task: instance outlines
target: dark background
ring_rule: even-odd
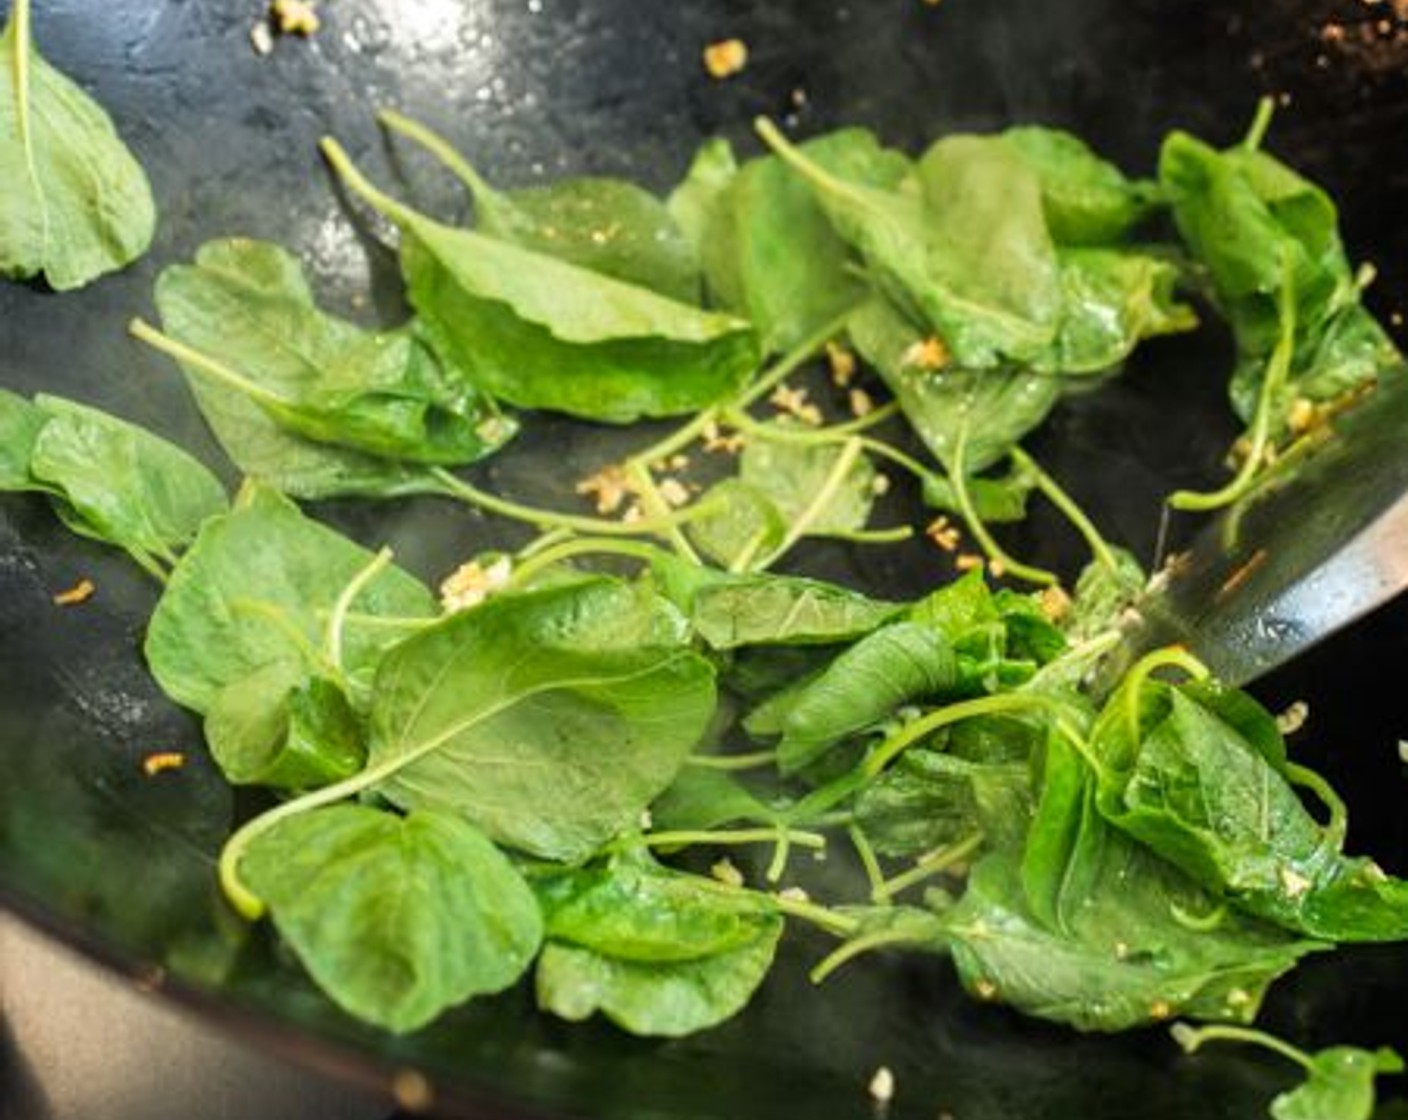
[[[436,213],[457,214],[463,205],[448,180],[417,159],[395,160],[373,126],[373,109],[391,104],[446,132],[493,181],[507,187],[580,172],[626,175],[668,190],[702,136],[722,131],[752,152],[748,120],[768,112],[800,135],[855,122],[914,152],[938,132],[1032,121],[1072,127],[1132,172],[1151,172],[1161,133],[1182,126],[1223,144],[1241,135],[1261,92],[1282,97],[1269,145],[1328,186],[1341,203],[1351,252],[1382,270],[1372,301],[1386,318],[1406,305],[1408,233],[1408,4],[1359,2],[1112,0],[699,0],[338,0],[321,5],[322,32],[257,58],[247,37],[262,5],[212,0],[40,0],[33,17],[39,48],[104,102],[150,172],[162,217],[152,254],[127,272],[61,298],[32,286],[0,285],[0,385],[72,395],[149,426],[222,464],[173,366],[125,338],[125,321],[150,310],[153,277],[213,235],[243,234],[281,241],[304,256],[327,308],[366,321],[393,323],[401,310],[393,260],[332,187],[314,149],[318,135],[334,132],[369,173]],[[213,894],[213,855],[240,810],[201,754],[194,724],[161,697],[141,667],[139,642],[156,590],[121,559],[62,532],[40,501],[4,496],[0,509],[0,893],[18,913],[160,993],[274,1050],[383,1088],[402,1066],[424,1070],[446,1114],[631,1117],[856,1117],[870,1112],[865,1086],[880,1063],[896,1072],[895,1118],[1254,1117],[1293,1071],[1261,1056],[1232,1049],[1184,1060],[1161,1032],[1088,1039],[966,1000],[943,960],[872,957],[813,991],[804,974],[823,946],[805,933],[791,938],[774,977],[743,1017],[678,1043],[634,1040],[598,1023],[572,1027],[537,1015],[525,990],[474,1003],[410,1038],[391,1039],[336,1013],[264,935],[233,924]],[[1065,403],[1031,448],[1096,514],[1110,536],[1151,555],[1160,498],[1172,487],[1212,480],[1233,427],[1221,394],[1231,355],[1215,329],[1146,347],[1119,382]],[[1401,871],[1408,866],[1405,782],[1395,743],[1408,735],[1407,612],[1395,606],[1258,689],[1274,705],[1307,696],[1313,715],[1299,752],[1345,790],[1353,813],[1351,844]],[[1311,1047],[1342,1041],[1408,1046],[1408,952],[1381,947],[1314,960],[1272,993],[1266,1024]],[[326,503],[314,511],[369,544],[389,542],[409,568],[434,581],[477,547],[522,536],[448,504],[430,500],[381,504]],[[609,433],[534,420],[525,439],[479,478],[524,500],[567,503],[571,481],[615,457]],[[862,584],[919,589],[948,575],[935,552],[815,552],[807,563]],[[1069,568],[1076,554],[1067,530],[1043,513],[1010,539],[1018,554]],[[723,84],[704,76],[698,56],[705,43],[737,35],[751,46],[749,68]],[[37,1103],[45,1073],[18,1038],[2,1072],[7,1095],[28,1084]],[[138,768],[149,751],[186,749],[187,768],[151,781]],[[80,609],[55,610],[50,594],[89,575],[99,595]],[[112,1031],[131,1032],[140,1004],[120,1003]],[[163,1054],[152,1053],[149,1079],[156,1100]]]

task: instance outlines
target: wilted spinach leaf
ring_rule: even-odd
[[[395,566],[379,572],[362,591],[344,625],[341,666],[328,666],[323,648],[332,609],[343,590],[374,559],[371,553],[324,525],[304,516],[290,500],[262,486],[248,487],[230,514],[208,521],[175,570],[149,624],[144,651],[157,682],[172,699],[199,712],[206,713],[222,689],[273,662],[290,661],[306,666],[310,672],[330,672],[364,688],[384,649],[438,614],[438,604],[425,586]]]
[[[618,857],[603,867],[571,871],[546,880],[538,888],[548,940],[538,964],[536,989],[540,1006],[566,1019],[581,1020],[599,1011],[626,1030],[643,1035],[681,1036],[716,1024],[741,1011],[769,969],[784,922],[768,897],[664,869],[643,857]]]
[[[370,770],[386,774],[376,789],[401,807],[438,807],[463,814],[497,841],[537,856],[571,861],[587,858],[607,840],[636,824],[644,808],[667,787],[708,725],[715,703],[713,668],[688,647],[685,620],[666,602],[643,589],[604,579],[589,580],[496,598],[421,631],[386,653],[377,674],[371,718]]]
[[[198,250],[194,264],[168,266],[157,281],[156,302],[168,332],[196,354],[175,353],[196,390],[198,403],[230,393],[248,399],[286,430],[307,439],[411,463],[454,464],[470,463],[496,450],[514,431],[512,422],[491,412],[482,397],[457,370],[442,368],[411,326],[390,332],[368,332],[317,308],[299,261],[276,244],[233,237],[207,243]]]
[[[303,812],[276,824],[252,843],[242,862],[243,875],[269,907],[274,923],[313,977],[335,1002],[360,1018],[399,1033],[416,1030],[447,1009],[474,996],[506,989],[527,969],[542,942],[542,920],[532,892],[511,862],[472,826],[453,814],[419,810],[404,818],[368,806],[340,805]]]
[[[7,169],[0,183],[0,275],[25,279],[42,274],[51,287],[60,291],[82,287],[99,276],[126,266],[145,252],[151,243],[157,214],[145,172],[118,135],[108,114],[76,84],[50,65],[34,48],[30,28],[30,0],[14,0],[0,43],[0,167]]]

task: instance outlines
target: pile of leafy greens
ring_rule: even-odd
[[[342,182],[396,228],[411,320],[369,332],[319,309],[299,262],[275,244],[213,240],[157,281],[162,330],[138,321],[133,333],[178,361],[217,440],[248,479],[233,500],[195,459],[141,429],[68,401],[0,394],[0,488],[44,493],[68,526],[123,548],[165,585],[146,635],[146,660],[168,696],[201,716],[211,754],[231,783],[270,790],[270,806],[238,827],[219,860],[225,896],[250,921],[266,915],[328,996],[356,1017],[401,1033],[530,974],[542,1009],[572,1021],[599,1014],[637,1035],[680,1036],[736,1015],[765,979],[787,924],[808,923],[839,939],[817,979],[867,951],[906,949],[948,957],[973,995],[1082,1030],[1116,1031],[1180,1017],[1220,1024],[1181,1038],[1246,1037],[1269,985],[1306,955],[1347,943],[1408,939],[1408,883],[1345,851],[1346,808],[1323,780],[1292,760],[1275,718],[1177,649],[1150,653],[1103,699],[1084,684],[1145,577],[1019,445],[1071,388],[1111,375],[1144,340],[1197,326],[1189,295],[1201,293],[1231,323],[1238,353],[1232,399],[1250,426],[1244,467],[1222,492],[1182,497],[1196,507],[1230,502],[1307,425],[1303,414],[1398,372],[1400,357],[1365,309],[1325,194],[1260,149],[1265,119],[1228,152],[1177,132],[1164,143],[1157,181],[1132,180],[1069,133],[1033,127],[939,139],[916,160],[853,128],[794,144],[762,121],[768,152],[742,162],[724,141],[709,141],[668,200],[610,178],[501,191],[424,126],[389,112],[382,122],[438,157],[472,195],[473,226],[446,225],[374,187],[333,140],[323,149]],[[1093,558],[1068,593],[997,589],[976,569],[908,602],[775,570],[806,536],[884,544],[912,529],[869,527],[884,466],[914,474],[928,503],[960,518],[997,575],[1048,585],[1058,577],[1006,556],[984,523],[1020,519],[1038,491],[1087,538]],[[542,530],[525,548],[473,558],[436,595],[416,577],[305,514],[292,499],[443,494]],[[527,507],[454,473],[497,451],[524,421],[510,410],[550,410],[609,425],[678,415],[683,425],[580,487],[597,495],[598,517]],[[1360,1117],[1393,1056],[1345,1049],[1298,1057],[1311,1082],[1275,1102],[1276,1116]],[[805,881],[797,850],[851,853],[866,879],[853,898],[813,899],[780,885]],[[824,351],[854,408],[832,423],[787,378]],[[697,444],[738,452],[737,469],[689,488],[674,477]],[[770,848],[765,865],[719,859],[708,874],[679,852]],[[903,448],[874,434],[890,418],[906,420],[915,440]],[[874,377],[858,398],[853,347]]]

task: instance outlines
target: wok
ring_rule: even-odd
[[[1353,254],[1381,267],[1370,301],[1382,316],[1408,305],[1408,5],[1367,0],[1062,0],[694,0],[343,0],[323,5],[323,31],[259,58],[247,38],[260,4],[215,0],[65,0],[36,5],[35,35],[49,57],[101,97],[150,171],[162,215],[156,245],[144,262],[75,295],[0,285],[0,384],[75,396],[152,427],[215,463],[223,463],[174,368],[124,338],[126,319],[149,310],[154,275],[213,235],[244,234],[282,241],[304,256],[328,305],[368,321],[392,322],[401,310],[393,257],[350,213],[319,163],[314,141],[332,131],[362,163],[436,212],[461,206],[453,187],[418,163],[398,164],[373,127],[372,109],[390,103],[445,130],[498,182],[513,185],[570,173],[624,174],[667,189],[701,138],[719,131],[747,144],[749,119],[767,112],[806,132],[856,122],[913,151],[938,132],[1033,120],[1073,128],[1130,170],[1150,170],[1160,134],[1178,125],[1224,143],[1240,134],[1260,92],[1283,96],[1270,145],[1332,189]],[[1257,1116],[1290,1072],[1243,1050],[1182,1059],[1160,1030],[1114,1038],[1080,1036],[967,1000],[942,959],[874,956],[813,991],[804,976],[821,943],[792,935],[773,977],[745,1015],[683,1042],[638,1041],[597,1022],[573,1027],[536,1014],[523,988],[467,1006],[413,1036],[397,1039],[354,1023],[325,1001],[261,929],[245,935],[217,900],[211,859],[247,802],[228,791],[200,750],[195,722],[162,698],[143,670],[138,644],[157,589],[122,559],[63,532],[41,501],[5,496],[0,504],[0,883],[7,907],[232,1032],[374,1086],[408,1065],[424,1072],[443,1115],[640,1118],[854,1117],[870,1111],[864,1085],[881,1063],[897,1075],[892,1117],[1162,1119]],[[1119,382],[1067,401],[1031,446],[1117,538],[1150,555],[1164,493],[1213,479],[1232,428],[1222,392],[1231,352],[1215,330],[1145,347]],[[1306,696],[1313,713],[1303,757],[1343,788],[1352,809],[1352,846],[1401,871],[1408,867],[1407,788],[1394,743],[1408,731],[1401,672],[1408,659],[1408,610],[1396,604],[1257,688],[1272,706]],[[1264,1022],[1304,1043],[1408,1044],[1408,950],[1354,949],[1310,962],[1272,992]],[[324,503],[313,511],[367,543],[389,542],[409,569],[434,580],[482,544],[514,538],[511,530],[431,499],[380,504]],[[613,433],[534,418],[519,445],[482,475],[528,501],[569,502],[571,482],[612,457]],[[861,551],[814,551],[808,569],[866,585],[917,590],[944,576],[937,557],[923,548]],[[1062,526],[1040,513],[1011,538],[1022,554],[1070,570],[1078,551]],[[708,79],[698,61],[703,44],[734,35],[751,45],[748,69],[726,83]],[[185,769],[152,781],[138,765],[153,748],[186,750]],[[49,597],[83,575],[99,593],[83,607],[59,611]]]

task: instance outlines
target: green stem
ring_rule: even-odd
[[[347,614],[358,595],[391,563],[393,556],[391,549],[383,547],[349,582],[337,599],[327,623],[324,649],[327,660],[340,676],[343,671],[343,636]]]
[[[708,499],[661,517],[629,522],[618,522],[557,512],[530,507],[494,495],[462,480],[443,467],[433,467],[428,471],[442,486],[445,493],[491,513],[544,528],[553,528],[600,535],[640,536],[658,534],[712,512],[716,508]]]
[[[517,551],[514,555],[516,561],[522,562],[566,540],[573,538],[574,534],[571,529],[559,528],[543,532]]]
[[[655,848],[678,848],[701,845],[744,845],[760,843],[776,843],[781,836],[777,828],[713,830],[680,830],[649,833],[622,838],[608,845],[603,851],[612,852],[639,845]],[[826,838],[818,833],[799,830],[784,830],[789,842],[808,849],[821,850],[826,847]]]
[[[177,361],[190,370],[211,379],[248,397],[260,405],[287,408],[293,407],[293,403],[253,382],[223,363],[196,349],[169,336],[137,317],[129,322],[128,332],[140,341]]]
[[[821,984],[840,967],[856,957],[870,951],[888,946],[914,942],[915,938],[907,931],[895,929],[877,931],[847,940],[815,966],[808,975],[813,984]]]
[[[873,848],[863,831],[853,823],[847,830],[848,836],[856,852],[866,876],[870,889],[871,901],[879,901],[885,877]]]
[[[1241,145],[1244,150],[1255,151],[1261,147],[1272,120],[1275,109],[1275,103],[1274,98],[1268,95],[1259,99],[1253,120]]]
[[[1199,915],[1192,913],[1175,902],[1170,902],[1169,907],[1170,914],[1177,923],[1192,931],[1205,933],[1213,931],[1221,925],[1227,914],[1227,907],[1225,903],[1219,903],[1205,914]]]
[[[1122,684],[1124,711],[1126,726],[1132,743],[1136,744],[1140,741],[1141,725],[1140,700],[1145,686],[1151,674],[1162,668],[1180,668],[1195,680],[1206,680],[1210,675],[1210,670],[1190,652],[1180,647],[1171,646],[1152,651],[1144,656],[1129,669]]]
[[[1011,452],[1011,458],[1018,468],[1029,473],[1040,491],[1067,519],[1085,540],[1096,562],[1112,573],[1118,574],[1119,566],[1108,543],[1082,509],[1058,483],[1028,454],[1021,447],[1014,447]]]
[[[955,443],[952,467],[949,472],[949,479],[959,506],[960,513],[972,534],[990,560],[1012,575],[1039,585],[1051,585],[1058,582],[1057,576],[1052,572],[1024,564],[1008,555],[991,535],[978,514],[967,486],[964,463],[966,439],[966,428]]]
[[[888,901],[896,895],[917,884],[963,862],[979,848],[984,838],[982,833],[974,833],[961,841],[941,848],[918,860],[912,868],[887,880],[876,890],[876,901]]]
[[[609,555],[638,559],[648,563],[663,554],[656,546],[635,541],[592,538],[575,538],[566,540],[537,552],[514,569],[510,582],[511,586],[521,587],[541,571],[567,559],[583,555]]]
[[[826,343],[845,331],[847,324],[855,308],[850,308],[804,339],[780,359],[756,381],[746,388],[732,403],[732,408],[745,409],[771,392],[779,384],[823,349]]]
[[[1329,812],[1330,818],[1325,827],[1327,838],[1337,847],[1343,844],[1347,831],[1347,809],[1343,800],[1324,778],[1315,771],[1296,763],[1286,762],[1284,766],[1284,774],[1290,782],[1308,789],[1319,799]]]
[[[477,200],[485,196],[493,197],[496,193],[493,189],[447,140],[426,126],[392,109],[383,108],[377,112],[377,119],[384,127],[409,139],[423,147],[444,165],[454,176],[460,180]]]
[[[129,557],[148,574],[164,586],[169,582],[170,572],[154,557],[144,550],[136,548],[130,548],[125,550]]]
[[[1061,713],[1061,702],[1047,695],[1015,692],[988,696],[957,702],[935,710],[911,722],[881,743],[862,765],[862,771],[867,778],[874,778],[896,757],[911,745],[943,727],[975,717],[996,714],[1041,711]]]
[[[646,464],[635,461],[628,461],[624,468],[627,479],[633,484],[641,501],[644,512],[651,518],[658,519],[669,515],[671,508],[658,488],[651,468]],[[697,565],[700,561],[698,556],[678,526],[670,526],[668,536],[677,553],[686,560]]]
[[[746,572],[750,569],[769,533],[769,526],[765,525],[754,532],[739,551],[729,562],[727,568],[728,572],[735,574]]]
[[[1183,511],[1205,512],[1222,508],[1239,500],[1253,489],[1268,449],[1273,408],[1288,377],[1294,356],[1296,316],[1288,269],[1281,293],[1281,335],[1268,361],[1258,397],[1247,454],[1234,478],[1216,491],[1204,492],[1180,490],[1169,496],[1168,506]]]
[[[781,880],[786,870],[791,850],[791,842],[789,833],[786,828],[779,828],[776,833],[776,843],[773,854],[765,873],[767,881],[775,884]]]
[[[895,526],[889,528],[877,529],[829,530],[812,533],[813,536],[852,543],[872,545],[896,543],[911,539],[914,534],[913,526]]]
[[[807,922],[835,936],[844,938],[854,936],[862,926],[858,919],[838,913],[828,908],[806,900],[775,894],[770,896],[780,911],[787,915]]]
[[[353,192],[386,217],[399,225],[413,224],[424,219],[413,210],[374,186],[355,166],[343,147],[333,137],[323,137],[319,143],[319,149],[340,180]]]
[[[1039,690],[1044,682],[1062,674],[1072,666],[1097,660],[1120,643],[1124,636],[1119,629],[1111,629],[1096,635],[1079,644],[1068,649],[1039,669],[1023,687],[1034,691]]]
[[[864,204],[869,201],[860,188],[830,173],[812,161],[787,139],[771,120],[765,117],[757,117],[754,122],[754,129],[769,149],[811,183],[836,194],[849,197],[857,203]]]
[[[1310,1071],[1314,1070],[1314,1062],[1307,1053],[1278,1038],[1260,1030],[1229,1025],[1211,1025],[1195,1028],[1185,1023],[1177,1023],[1171,1029],[1171,1034],[1184,1051],[1191,1054],[1204,1044],[1211,1041],[1231,1041],[1257,1045],[1274,1052]]]
[[[761,571],[770,567],[784,556],[801,540],[837,494],[862,452],[861,444],[857,437],[850,437],[843,446],[825,480],[812,499],[790,526],[779,545],[755,566]]]
[[[732,771],[753,769],[774,764],[778,755],[775,749],[749,753],[726,755],[691,755],[686,760],[686,764],[700,768],[724,771]]]
[[[631,455],[624,463],[628,468],[631,463],[637,462],[647,465],[667,459],[700,438],[711,422],[717,422],[717,408],[712,407],[699,412],[688,422],[655,443]]]

